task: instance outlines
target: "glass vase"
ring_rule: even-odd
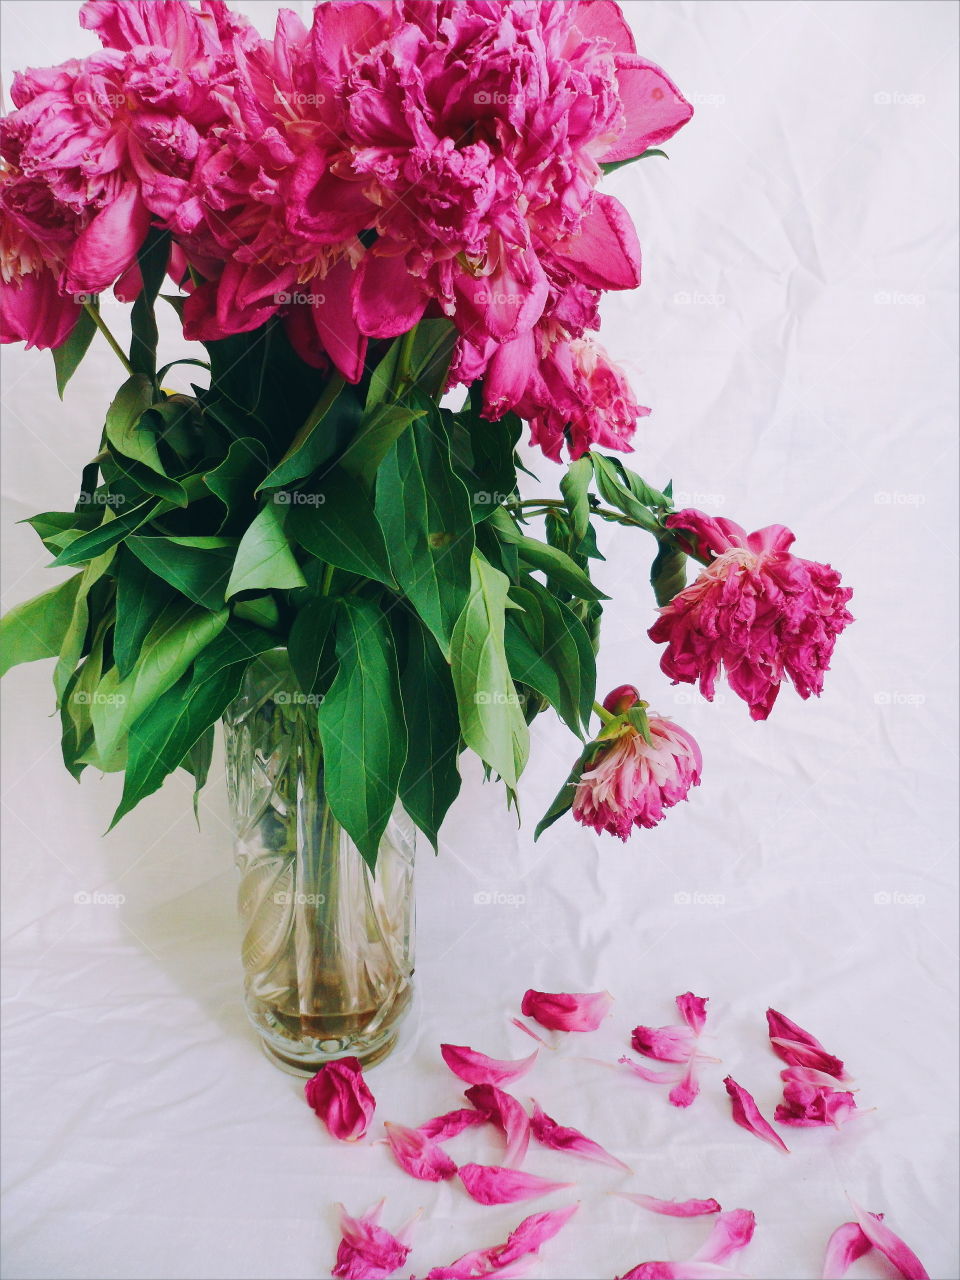
[[[224,715],[228,788],[236,838],[236,861],[240,876],[238,897],[247,1013],[269,1057],[294,1074],[311,1075],[325,1062],[351,1054],[369,1065],[390,1053],[412,997],[415,917],[413,887],[415,828],[398,804],[381,842],[375,873],[370,871],[354,843],[334,817],[325,798],[322,751],[317,726],[317,700],[300,693],[284,650],[275,650],[249,665],[240,694]]]

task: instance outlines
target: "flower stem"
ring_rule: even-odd
[[[603,725],[605,726],[618,718],[613,714],[607,711],[600,703],[595,701],[593,704],[593,710],[600,719]]]
[[[414,325],[403,337],[398,355],[397,376],[397,397],[414,381],[412,361],[414,346],[418,325]]]
[[[133,375],[133,369],[127,357],[112,333],[100,315],[98,308],[86,302],[83,305],[85,310],[107,341],[123,365],[128,375]]]

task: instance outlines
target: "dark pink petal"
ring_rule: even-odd
[[[822,1044],[808,1032],[781,1013],[771,1008],[766,1013],[769,1037],[775,1053],[789,1065],[814,1068],[841,1080],[847,1079],[842,1060],[827,1052]]]
[[[442,1044],[439,1050],[446,1064],[454,1074],[469,1084],[487,1084],[500,1085],[512,1082],[526,1074],[536,1062],[539,1050],[521,1060],[498,1060],[479,1053],[466,1046]]]
[[[729,1076],[723,1081],[731,1101],[733,1118],[737,1124],[785,1152],[790,1151],[781,1138],[761,1114],[753,1097]]]
[[[527,1275],[536,1260],[530,1258],[502,1267],[491,1267],[485,1251],[474,1251],[465,1255],[447,1267],[432,1268],[425,1280],[476,1280],[479,1276],[485,1280],[513,1280]]]
[[[585,285],[602,290],[631,289],[639,287],[641,272],[641,250],[634,224],[627,210],[613,196],[597,194],[591,209],[581,222],[576,235],[564,241],[554,249],[554,257]]]
[[[351,1217],[342,1205],[338,1205],[342,1237],[332,1275],[347,1280],[381,1280],[394,1274],[405,1262],[411,1248],[405,1241],[403,1231],[397,1237],[378,1225],[383,1201],[358,1219]]]
[[[525,1016],[532,1017],[544,1027],[553,1030],[586,1032],[596,1030],[609,1012],[614,998],[606,991],[595,993],[549,993],[528,989],[523,998],[521,1011]]]
[[[618,1280],[713,1280],[717,1278],[725,1277],[729,1280],[745,1280],[744,1274],[712,1263],[691,1260],[682,1262],[656,1261],[643,1263],[627,1272]]]
[[[461,1108],[430,1119],[417,1127],[424,1136],[434,1141],[441,1142],[456,1136],[466,1129],[487,1123],[486,1117],[473,1108]]]
[[[506,1138],[507,1150],[504,1163],[509,1166],[520,1164],[527,1150],[530,1137],[530,1120],[521,1103],[510,1095],[492,1085],[474,1085],[466,1091],[465,1095],[482,1117],[500,1128]]]
[[[425,1136],[421,1131],[386,1122],[385,1127],[389,1144],[397,1163],[410,1175],[421,1180],[440,1181],[452,1177],[457,1171],[457,1166],[442,1148]]]
[[[634,1028],[631,1038],[632,1046],[637,1052],[660,1061],[679,1063],[687,1063],[696,1048],[696,1036],[689,1026],[650,1027],[641,1025]]]
[[[890,1230],[882,1220],[882,1216],[870,1213],[851,1200],[858,1222],[864,1234],[875,1248],[884,1254],[905,1280],[929,1280],[928,1274],[919,1259],[899,1236]]]
[[[653,1070],[625,1056],[618,1058],[618,1063],[627,1066],[640,1078],[650,1083],[662,1084],[669,1083],[677,1083],[681,1081],[684,1073],[672,1071]]]
[[[620,1197],[635,1203],[651,1212],[666,1216],[685,1218],[708,1215],[721,1212],[721,1205],[714,1199],[690,1199],[685,1201],[665,1200],[638,1193],[617,1193]]]
[[[636,53],[634,36],[618,4],[611,0],[575,0],[575,22],[582,35],[595,39],[598,38],[608,40],[616,52],[627,53]]]
[[[567,1189],[574,1184],[553,1181],[514,1169],[474,1164],[467,1164],[458,1169],[459,1176],[469,1195],[479,1203],[490,1205],[513,1202],[545,1195],[557,1190]]]
[[[801,1127],[832,1125],[838,1128],[857,1109],[853,1093],[826,1086],[809,1084],[802,1081],[788,1081],[784,1088],[784,1101],[777,1106],[773,1117],[777,1123]]]
[[[561,1209],[533,1214],[524,1219],[510,1234],[505,1244],[489,1250],[491,1258],[498,1265],[509,1264],[525,1256],[536,1253],[542,1244],[553,1238],[558,1233],[577,1210],[578,1205],[574,1204]]]
[[[599,1144],[588,1138],[577,1129],[560,1125],[549,1116],[544,1113],[535,1100],[531,1100],[533,1105],[533,1112],[530,1122],[530,1129],[537,1142],[548,1148],[566,1152],[591,1161],[630,1171],[630,1167],[615,1157]]]
[[[123,186],[116,198],[98,212],[80,234],[72,248],[66,273],[64,292],[72,294],[103,292],[134,262],[150,227],[150,215],[144,204],[136,183],[130,182]]]
[[[857,1222],[848,1222],[837,1228],[832,1234],[828,1242],[823,1269],[823,1280],[843,1280],[850,1266],[873,1247]]]
[[[722,1212],[715,1222],[708,1240],[693,1256],[692,1260],[723,1265],[752,1241],[756,1224],[755,1216],[750,1210],[736,1209],[730,1211]]]
[[[681,1016],[686,1024],[698,1035],[702,1032],[706,1019],[706,1008],[709,998],[699,997],[689,992],[676,996],[676,1003]]]
[[[651,147],[657,147],[672,136],[693,115],[693,108],[674,84],[659,67],[636,55],[616,55],[617,71],[621,97],[627,119],[626,129],[613,146],[602,158],[604,162],[631,159]]]
[[[401,256],[390,257],[368,252],[357,269],[353,284],[353,313],[361,333],[374,338],[396,337],[414,327],[422,316],[428,300],[427,295],[415,277],[408,271],[405,258]]]
[[[375,1100],[363,1077],[361,1064],[356,1057],[348,1057],[326,1063],[305,1085],[304,1090],[308,1103],[325,1124],[331,1135],[342,1141],[356,1141],[364,1137],[375,1110]]]
[[[700,1088],[695,1072],[696,1054],[691,1060],[681,1080],[669,1093],[668,1099],[673,1106],[680,1108],[685,1108],[691,1105],[699,1094]]]

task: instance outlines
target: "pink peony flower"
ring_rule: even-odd
[[[752,719],[763,720],[769,715],[784,679],[790,680],[802,698],[820,694],[837,637],[853,619],[846,607],[853,591],[840,585],[840,575],[829,566],[795,557],[788,550],[795,536],[783,526],[772,526],[750,534],[729,520],[713,519],[693,509],[669,515],[666,525],[677,530],[692,554],[709,562],[698,578],[664,607],[648,634],[655,642],[667,644],[660,666],[675,682],[697,683],[707,700],[713,699],[716,677],[722,666],[733,690],[748,703]]]
[[[309,1104],[324,1123],[332,1136],[342,1141],[356,1141],[364,1137],[375,1110],[375,1100],[363,1077],[361,1065],[356,1057],[346,1057],[325,1064],[305,1085],[305,1095]]]
[[[691,734],[666,719],[652,716],[648,718],[650,744],[631,722],[622,722],[614,736],[597,740],[597,749],[589,758],[576,786],[572,815],[584,825],[627,839],[633,826],[652,828],[665,816],[665,810],[685,798],[691,787],[699,784],[702,765],[701,751]]]

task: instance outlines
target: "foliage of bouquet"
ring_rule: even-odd
[[[651,632],[673,681],[697,682],[708,699],[721,667],[756,719],[767,716],[784,678],[804,697],[819,693],[850,594],[832,569],[790,555],[791,533],[779,526],[750,535],[732,522],[674,509],[669,486],[659,491],[604,450],[626,451],[642,408],[594,337],[602,291],[639,285],[640,249],[627,209],[597,188],[605,171],[657,150],[693,113],[672,80],[640,54],[613,0],[331,0],[316,7],[311,28],[284,10],[269,41],[218,0],[86,0],[80,21],[102,39],[102,53],[15,77],[12,113],[1,123],[2,339],[53,350],[60,394],[99,329],[126,367],[73,511],[48,511],[29,521],[59,566],[78,571],[6,618],[5,665],[53,656],[65,764],[76,777],[88,765],[126,772],[115,822],[181,765],[204,785],[215,726],[257,655],[283,647],[318,723],[329,806],[370,863],[397,798],[432,842],[459,787],[458,755],[471,748],[513,796],[528,753],[528,723],[549,705],[585,745],[541,827],[571,808],[581,821],[626,838],[633,825],[651,826],[700,779],[700,752],[688,732],[652,714],[629,685],[595,702],[595,657],[604,594],[590,580],[597,519],[633,526],[653,535],[651,584],[661,613]],[[175,308],[186,336],[207,349],[192,396],[164,389],[171,364],[158,365],[157,299]],[[516,448],[524,425],[550,460],[569,454],[558,497],[520,499]],[[132,305],[130,354],[120,348],[101,316],[97,298],[109,289]],[[688,558],[704,571],[686,587]]]

